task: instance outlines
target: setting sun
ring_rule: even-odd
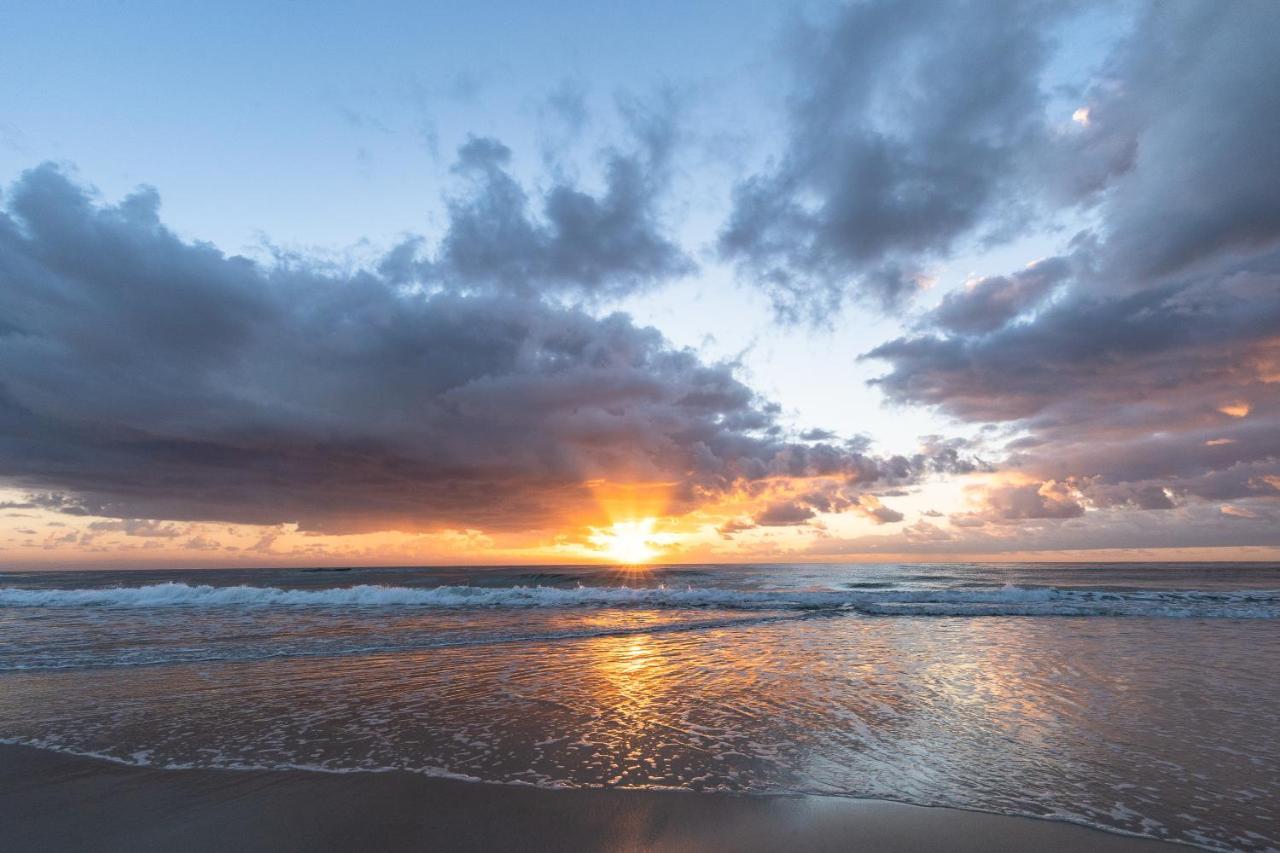
[[[599,532],[594,538],[603,553],[618,562],[628,564],[640,564],[652,560],[658,553],[652,546],[655,519],[649,518],[640,520],[615,522],[610,529]]]

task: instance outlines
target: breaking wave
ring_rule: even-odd
[[[63,589],[0,587],[0,607],[45,607],[162,608],[173,607],[412,607],[441,609],[571,607],[662,608],[713,608],[727,610],[843,610],[878,616],[1126,616],[1204,618],[1280,618],[1280,590],[1213,592],[1189,590],[1122,590],[1024,586],[953,589],[863,589],[788,591],[761,591],[718,588],[505,586],[501,587],[442,586],[427,588],[367,585],[322,589],[286,589],[274,587],[193,585],[171,582],[133,587]]]

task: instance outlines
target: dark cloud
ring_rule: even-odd
[[[966,334],[988,332],[1007,325],[1010,321],[1039,305],[1068,274],[1070,265],[1064,258],[1051,258],[1031,265],[1026,269],[1008,276],[993,276],[977,280],[963,290],[952,291],[946,295],[940,305],[926,316],[926,323],[951,333]]]
[[[798,444],[782,439],[777,406],[760,399],[723,364],[708,364],[619,314],[601,317],[503,288],[423,289],[377,271],[341,275],[296,257],[269,267],[179,239],[159,222],[157,193],[144,189],[114,206],[103,206],[52,166],[27,172],[7,193],[8,213],[0,216],[0,401],[0,478],[36,493],[27,502],[53,511],[131,519],[214,520],[251,523],[293,522],[318,530],[475,528],[513,530],[593,516],[592,480],[673,483],[673,512],[685,511],[741,485],[788,477],[832,477],[848,487],[904,482],[959,464],[951,457],[872,458],[860,449],[823,442]],[[501,151],[478,142],[464,155],[486,163]],[[545,248],[536,242],[528,252],[541,259]]]
[[[828,481],[813,489],[786,499],[772,502],[746,526],[732,522],[720,528],[722,535],[757,526],[793,526],[807,523],[819,514],[850,512],[857,514],[877,525],[895,523],[903,520],[903,514],[883,504],[877,495],[863,492],[863,486],[856,483],[844,485],[837,481]],[[928,464],[922,464],[922,456],[911,463],[912,470],[928,470]],[[900,490],[888,490],[892,494],[906,494]]]
[[[990,246],[1068,212],[1101,207],[1106,221],[1094,278],[1108,293],[1142,288],[1149,279],[1192,268],[1209,253],[1269,246],[1280,223],[1280,137],[1273,125],[1280,106],[1275,53],[1276,16],[1269,0],[1137,5],[1132,29],[1091,79],[1066,82],[1048,75],[1062,24],[1076,15],[1073,4],[867,1],[851,3],[827,20],[799,27],[790,50],[795,71],[784,149],[769,167],[737,184],[732,212],[719,238],[720,253],[739,264],[745,279],[769,291],[782,317],[822,318],[852,293],[893,308],[915,293],[926,267],[959,247]],[[968,300],[957,295],[939,308],[932,319],[955,332],[991,329],[1035,304],[1053,283],[1017,275],[984,280]],[[1078,124],[1065,122],[1065,97],[1079,97]]]
[[[668,113],[631,106],[624,112],[640,147],[635,153],[610,152],[606,158],[603,193],[595,195],[561,179],[535,199],[510,172],[511,150],[496,139],[474,137],[460,147],[454,170],[466,188],[448,201],[448,228],[432,255],[422,237],[411,237],[386,256],[380,272],[395,281],[476,293],[557,294],[595,299],[620,296],[691,273],[697,268],[687,254],[664,232],[657,206],[666,183],[667,163],[675,131]]]
[[[792,526],[804,524],[814,518],[816,513],[813,509],[797,502],[785,501],[775,503],[770,505],[753,519],[755,526]]]
[[[1108,63],[1109,76],[1091,91],[1088,120],[1071,159],[1095,178],[1097,226],[1073,241],[1067,254],[1011,276],[985,279],[970,290],[951,294],[924,319],[923,334],[893,340],[868,353],[891,367],[877,382],[893,401],[932,406],[963,421],[1003,423],[1014,437],[1005,447],[1004,467],[1022,471],[1035,482],[992,487],[983,509],[970,518],[1011,521],[1079,517],[1085,507],[1169,511],[1187,499],[1208,502],[1280,498],[1280,135],[1262,130],[1280,111],[1280,55],[1265,46],[1280,40],[1280,20],[1267,3],[1154,5]],[[1088,160],[1124,148],[1134,153],[1122,162]],[[1123,136],[1124,144],[1098,141],[1109,134]]]
[[[1093,505],[1102,508],[1123,507],[1149,510],[1172,509],[1176,506],[1170,495],[1171,489],[1154,484],[1131,485],[1127,484],[1118,486],[1086,484],[1084,493]]]
[[[768,290],[783,317],[819,316],[839,306],[847,292],[857,292],[885,306],[897,306],[914,292],[923,263],[948,253],[960,239],[1009,232],[1015,217],[1025,218],[1026,193],[1018,178],[1029,155],[1044,145],[1046,124],[1041,72],[1050,54],[1049,37],[1058,4],[871,0],[846,5],[832,20],[799,28],[790,51],[796,70],[785,149],[774,166],[737,184],[732,213],[718,241],[722,256],[740,263],[744,277]]]
[[[980,422],[1003,421],[1030,435],[1009,443],[1005,463],[1047,479],[1088,478],[1098,506],[1168,507],[1168,492],[1215,500],[1280,493],[1280,265],[1280,257],[1265,254],[1190,281],[1112,299],[1095,298],[1087,288],[1042,311],[1030,322],[979,335],[899,339],[876,349],[869,355],[889,361],[893,369],[878,381],[893,400],[936,406],[957,418]]]
[[[1280,113],[1280,61],[1274,48],[1280,29],[1274,5],[1266,0],[1231,2],[1147,3],[1129,40],[1121,45],[1085,98],[1090,117],[1084,133],[1062,140],[1064,171],[1091,170],[1104,176],[1091,182],[1100,191],[1106,219],[1105,249],[1100,260],[1106,288],[1141,288],[1152,278],[1182,271],[1226,251],[1253,251],[1273,244],[1280,229],[1280,142],[1274,117]],[[1098,148],[1133,152],[1115,164],[1098,155]]]

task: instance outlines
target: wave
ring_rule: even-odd
[[[0,607],[94,607],[119,608],[218,607],[315,607],[348,608],[409,607],[448,609],[487,608],[590,607],[749,610],[842,610],[877,616],[1121,616],[1280,619],[1280,590],[1213,592],[1193,590],[1119,590],[1025,586],[952,589],[856,589],[789,591],[762,591],[719,588],[510,586],[506,587],[443,586],[424,588],[366,585],[321,589],[289,589],[253,586],[212,586],[170,582],[142,586],[68,589],[0,587]]]

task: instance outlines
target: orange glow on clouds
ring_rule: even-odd
[[[1250,413],[1251,409],[1250,405],[1244,401],[1231,401],[1218,407],[1218,411],[1231,417],[1240,418],[1246,417]]]

